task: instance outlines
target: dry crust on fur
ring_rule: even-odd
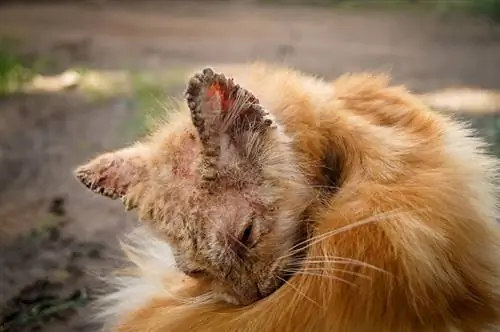
[[[138,237],[141,244],[132,257],[137,269],[108,300],[111,328],[118,332],[211,331],[297,331],[395,332],[412,331],[497,331],[500,324],[500,234],[496,219],[496,174],[498,167],[496,159],[487,155],[484,142],[463,124],[427,108],[423,102],[401,87],[390,87],[387,78],[368,74],[345,75],[330,83],[290,69],[255,64],[235,73],[223,73],[255,95],[291,141],[293,151],[316,199],[308,203],[311,212],[307,221],[312,227],[306,259],[301,269],[276,291],[251,305],[238,307],[226,303],[210,301],[207,285],[173,270],[167,263],[168,251],[166,244],[152,235]],[[188,108],[180,105],[179,114],[153,136],[166,154],[181,151],[192,127]],[[145,189],[137,182],[132,181],[125,186],[134,189],[125,201],[135,202]],[[150,175],[156,164],[143,165]],[[94,190],[98,179],[88,182]]]

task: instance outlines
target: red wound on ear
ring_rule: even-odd
[[[206,149],[210,150],[209,154],[217,154],[211,150],[217,150],[218,141],[217,137],[223,132],[233,135],[237,135],[243,131],[248,130],[260,130],[270,127],[272,121],[266,117],[267,113],[260,104],[258,99],[249,91],[234,83],[233,79],[227,78],[222,74],[215,74],[211,68],[205,68],[202,72],[194,75],[189,81],[186,93],[186,98],[191,114],[192,121],[198,132],[202,142],[205,146],[214,145]]]
[[[222,111],[228,111],[234,102],[230,99],[230,95],[229,91],[222,86],[217,82],[216,82],[211,85],[210,86],[207,91],[207,96],[211,98],[212,97],[217,94],[220,100]]]

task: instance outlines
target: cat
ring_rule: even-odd
[[[136,268],[118,279],[119,288],[102,300],[108,329],[119,332],[162,331],[373,331],[496,331],[500,325],[500,228],[496,221],[496,184],[497,160],[486,153],[487,146],[471,129],[447,115],[430,110],[419,98],[400,86],[389,86],[389,77],[364,73],[343,75],[331,83],[285,66],[256,63],[234,70],[227,68],[222,72],[208,68],[191,76],[186,93],[187,103],[178,103],[166,123],[160,123],[152,134],[134,145],[100,155],[75,169],[76,177],[90,189],[111,198],[122,199],[127,209],[136,209],[145,226],[136,232],[125,249]],[[174,256],[174,268],[168,258]]]

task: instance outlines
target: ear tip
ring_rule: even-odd
[[[90,190],[94,192],[110,198],[114,199],[118,198],[118,194],[108,189],[104,186],[98,185],[95,181],[95,176],[92,171],[88,164],[84,164],[86,165],[81,165],[77,167],[72,171],[77,180]]]
[[[202,71],[203,75],[207,77],[208,78],[210,78],[214,76],[215,74],[214,70],[210,67],[205,67]]]
[[[74,168],[72,172],[75,177],[79,179],[82,177],[84,177],[88,170],[85,165],[80,165],[75,168]]]
[[[107,164],[109,160],[109,154],[105,153],[96,158],[93,159],[85,163],[79,165],[74,168],[72,173],[77,179],[82,180],[88,179],[94,176],[104,168]]]
[[[73,173],[74,177],[87,187],[91,188],[91,183],[90,178],[91,174],[90,173],[90,169],[86,166],[88,165],[80,165],[74,169],[72,173]]]
[[[81,165],[77,167],[73,170],[73,174],[77,180],[81,183],[86,187],[92,190],[94,186],[93,185],[94,180],[93,182],[92,170],[90,169],[88,164],[84,164],[86,165]]]

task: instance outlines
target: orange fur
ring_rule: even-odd
[[[322,240],[314,241],[308,249],[306,265],[284,285],[266,298],[245,307],[236,307],[223,303],[184,304],[166,293],[159,293],[135,311],[122,314],[116,332],[211,331],[345,331],[349,332],[422,331],[494,331],[500,324],[500,232],[496,220],[496,202],[494,182],[498,163],[483,152],[482,140],[472,137],[468,129],[449,118],[432,111],[403,88],[388,86],[388,78],[365,74],[344,76],[331,83],[288,69],[257,64],[235,73],[223,72],[255,94],[261,102],[284,126],[285,131],[292,137],[295,151],[311,184],[318,187],[317,201],[312,204],[312,238],[331,233]],[[165,153],[179,150],[184,142],[181,134],[188,117],[180,115],[176,122],[165,127],[161,135]],[[331,152],[341,170],[339,184],[334,195],[323,195],[320,186],[325,183],[324,157]],[[330,263],[324,261],[337,258],[348,258],[365,264]],[[201,294],[194,279],[183,291]],[[179,280],[187,278],[179,274]]]

